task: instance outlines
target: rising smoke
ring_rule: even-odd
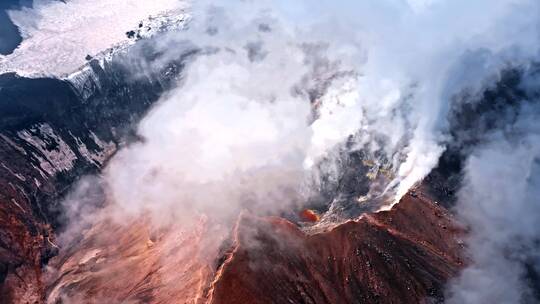
[[[532,66],[526,69],[517,88],[507,88],[505,92],[518,91],[517,96],[504,98],[498,101],[492,99],[491,104],[504,103],[506,107],[499,107],[497,111],[484,111],[480,115],[485,123],[480,123],[485,132],[460,135],[468,140],[473,136],[480,143],[472,147],[464,169],[465,178],[455,209],[457,213],[470,227],[469,239],[467,251],[471,259],[471,265],[456,279],[451,283],[448,293],[448,303],[535,303],[539,302],[538,276],[540,265],[539,229],[537,224],[540,220],[540,206],[538,198],[540,171],[540,126],[537,118],[540,113],[538,90],[537,67]],[[493,126],[495,121],[496,128],[486,126]]]
[[[198,1],[192,6],[192,20],[187,31],[167,35],[154,45],[167,58],[177,57],[186,41],[200,49],[201,53],[188,67],[178,87],[167,94],[139,126],[138,132],[144,140],[119,151],[104,172],[108,193],[118,216],[150,213],[158,222],[189,220],[193,214],[206,214],[224,219],[232,218],[243,208],[262,214],[271,214],[301,205],[311,190],[314,165],[322,159],[334,157],[335,147],[354,136],[350,150],[365,150],[372,155],[384,155],[389,161],[394,178],[385,189],[392,199],[380,208],[387,209],[434,168],[450,139],[447,117],[456,100],[455,95],[479,96],[499,79],[504,68],[525,66],[538,56],[540,2],[524,0],[491,1],[432,1],[276,1]],[[472,148],[465,167],[465,177],[456,211],[471,227],[469,243],[471,266],[449,286],[449,302],[454,303],[516,303],[532,294],[525,279],[525,263],[538,270],[537,238],[538,140],[537,112],[532,102],[520,112],[518,120],[507,124],[507,129],[491,132],[482,145]]]

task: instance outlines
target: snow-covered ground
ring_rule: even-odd
[[[93,56],[114,46],[119,47],[133,43],[134,39],[129,39],[126,33],[132,30],[139,32],[141,36],[148,36],[168,25],[176,26],[186,19],[184,12],[188,7],[188,0],[154,0],[150,1],[132,0],[70,0],[65,2],[48,0],[35,0],[33,8],[26,8],[9,12],[10,17],[19,28],[24,39],[20,46],[11,54],[6,56],[0,56],[0,73],[13,72],[26,76],[51,76],[62,77],[75,70],[85,63],[87,55]]]

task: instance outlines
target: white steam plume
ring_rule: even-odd
[[[193,212],[227,217],[246,207],[264,212],[274,212],[303,201],[306,176],[314,163],[331,152],[333,147],[356,133],[355,148],[382,152],[391,160],[396,178],[388,187],[396,201],[435,166],[444,147],[448,125],[446,119],[454,95],[465,91],[474,95],[482,92],[503,68],[529,62],[538,55],[540,2],[532,0],[470,1],[461,0],[417,1],[282,1],[213,1],[210,7],[206,1],[196,2],[189,31],[171,34],[155,46],[173,59],[177,54],[182,41],[189,40],[204,51],[188,68],[182,86],[166,95],[141,124],[139,132],[145,140],[121,151],[111,162],[105,173],[109,187],[108,192],[121,213],[143,213],[148,211],[160,221],[189,218]],[[506,155],[504,148],[494,146],[469,161],[467,184],[463,191],[471,191],[459,205],[474,209],[479,202],[489,202],[484,195],[487,175],[477,176],[474,171],[490,173],[490,167],[483,161],[505,156],[521,170],[513,176],[518,183],[526,184],[521,174],[533,158],[528,156],[535,147],[535,136],[527,138],[514,154]],[[481,227],[499,228],[490,217],[485,217],[485,226],[471,225],[473,232],[472,244],[479,238],[479,247],[471,246],[473,258],[481,265],[482,251],[501,248],[492,234],[484,233]],[[452,301],[489,300],[489,294],[479,293],[470,298],[459,293],[467,288],[452,289]],[[485,269],[474,281],[490,280],[495,268]],[[495,253],[492,260],[507,268],[506,257]],[[455,286],[466,284],[470,268]],[[515,226],[514,235],[529,237],[520,232],[523,227]],[[506,223],[518,216],[524,213],[509,213]],[[312,122],[312,101],[318,112]],[[477,211],[471,211],[470,216],[481,217]],[[500,242],[508,242],[511,238],[504,236]]]
[[[288,91],[292,85],[318,86],[335,73],[335,63],[339,62],[339,71],[349,71],[350,75],[335,81],[318,96],[319,117],[310,128],[313,132],[304,162],[307,168],[330,148],[357,132],[357,149],[382,150],[392,163],[397,178],[387,187],[390,193],[396,193],[394,202],[432,169],[442,152],[446,125],[445,119],[452,95],[466,89],[478,93],[485,85],[482,80],[496,73],[504,66],[525,61],[536,55],[538,47],[537,1],[528,0],[478,1],[419,0],[351,1],[266,1],[193,1],[193,18],[192,29],[159,42],[163,51],[175,57],[178,40],[191,40],[196,46],[221,48],[218,58],[227,49],[242,53],[249,48],[261,65],[280,52],[286,57],[285,52],[306,43],[303,51],[317,54],[305,59],[313,68],[304,72],[304,81],[296,79],[283,82],[283,74],[293,71],[282,67],[290,64],[286,61],[265,69],[266,76],[261,85],[282,86],[266,90]],[[185,1],[167,0],[154,4],[102,1],[90,4],[77,0],[70,1],[66,4],[40,0],[35,3],[35,8],[11,13],[28,40],[10,58],[4,58],[4,67],[20,63],[30,68],[46,67],[38,72],[59,74],[50,68],[74,68],[64,60],[82,62],[85,53],[92,54],[123,37],[128,24],[138,25],[138,19],[167,10],[186,7]],[[17,57],[27,50],[40,50],[46,48],[55,52],[39,53],[39,61],[32,55]],[[270,28],[265,37],[258,24],[265,22],[277,24],[279,31]],[[58,24],[58,11],[71,13]],[[466,64],[461,64],[468,53],[473,54]],[[118,14],[126,7],[130,7],[129,14]],[[251,85],[254,91],[262,86]],[[244,63],[238,63],[239,68],[244,69]],[[208,35],[215,30],[218,35]],[[300,68],[309,69],[296,62]],[[258,79],[250,75],[254,82]]]
[[[515,124],[508,124],[504,130],[497,131],[490,135],[488,143],[475,149],[469,159],[465,169],[465,186],[460,190],[458,203],[456,210],[458,214],[471,228],[468,237],[468,251],[472,259],[471,265],[450,285],[448,303],[538,303],[531,287],[540,282],[527,282],[525,265],[529,265],[536,273],[540,273],[540,200],[540,123],[538,122],[539,108],[536,100],[536,104],[527,104],[522,108]]]
[[[334,119],[360,131],[358,146],[371,145],[372,150],[375,139],[383,137],[385,143],[382,148],[392,160],[398,177],[388,188],[396,191],[396,201],[413,185],[420,180],[435,166],[442,151],[447,126],[446,117],[453,96],[466,89],[472,94],[481,92],[487,84],[485,80],[498,72],[507,65],[518,65],[529,61],[537,55],[539,46],[538,19],[539,3],[535,1],[475,1],[474,5],[467,1],[410,1],[406,3],[398,1],[341,1],[338,6],[334,1],[296,2],[292,9],[285,3],[282,8],[291,19],[301,27],[299,36],[331,42],[332,48],[349,50],[349,56],[343,59],[344,65],[360,74],[355,91],[357,101],[343,112],[355,112],[357,120],[335,115]]]
[[[452,96],[466,90],[474,94],[483,90],[489,77],[508,65],[528,62],[538,51],[536,1],[480,1],[468,6],[464,1],[439,1],[415,3],[342,1],[339,6],[328,1],[312,2],[229,1],[225,3],[195,2],[190,29],[158,42],[157,48],[176,57],[178,42],[187,39],[207,52],[189,68],[185,85],[168,95],[142,124],[140,131],[146,142],[123,151],[113,162],[108,171],[116,201],[146,207],[157,205],[149,200],[153,198],[170,207],[182,199],[193,205],[232,210],[229,205],[216,203],[215,196],[239,195],[235,186],[222,184],[235,180],[255,192],[240,176],[262,176],[257,170],[263,169],[276,185],[250,177],[249,181],[269,186],[254,196],[254,202],[267,196],[276,205],[272,187],[298,190],[310,166],[349,136],[356,133],[357,144],[354,148],[381,151],[392,161],[396,177],[386,190],[395,194],[394,203],[413,185],[431,171],[444,149],[446,117]],[[309,101],[316,103],[318,117],[309,127]],[[192,197],[188,189],[199,196],[201,192],[195,185],[209,187],[201,199]],[[309,89],[319,91],[314,100],[309,100]],[[290,180],[277,171],[288,172],[295,180]],[[244,200],[236,197],[232,201]]]
[[[128,210],[159,210],[176,218],[190,210],[230,214],[245,206],[265,210],[276,210],[302,199],[302,188],[307,169],[336,144],[357,132],[357,149],[381,150],[392,160],[397,178],[388,187],[397,200],[436,165],[446,140],[447,124],[446,119],[453,96],[466,90],[470,94],[480,94],[505,67],[523,65],[538,56],[538,1],[432,1],[410,6],[404,2],[379,1],[331,3],[327,1],[284,3],[255,2],[227,3],[221,11],[215,7],[211,19],[194,14],[192,31],[179,36],[203,47],[213,47],[221,50],[215,54],[199,58],[188,71],[185,85],[170,94],[143,123],[140,131],[147,141],[124,151],[114,160],[108,171],[114,200]],[[513,250],[534,259],[534,250],[521,250],[533,246],[536,217],[526,213],[535,185],[530,186],[537,138],[527,136],[514,151],[504,142],[481,148],[469,162],[459,212],[471,225],[470,249],[473,263],[449,289],[450,303],[491,303],[493,299],[513,303],[530,292],[522,279],[523,269],[518,259],[507,255]],[[316,67],[338,60],[340,70],[350,73],[331,84],[315,101],[318,105],[318,118],[309,126],[310,106],[305,94],[291,95],[291,87],[319,86],[327,71]],[[492,176],[501,176],[500,172],[511,177],[496,183],[501,195],[493,195]],[[523,240],[516,249],[511,241],[516,237]],[[165,49],[173,47],[173,40],[163,42]],[[318,45],[315,52],[305,45]],[[526,196],[514,198],[516,191]],[[492,164],[494,160],[502,160],[501,165]],[[512,290],[500,287],[509,283]],[[523,217],[523,223],[513,225]],[[213,34],[205,35],[202,28]]]
[[[168,214],[176,218],[183,216],[192,217],[193,212],[220,215],[237,212],[239,207],[272,208],[295,200],[304,175],[303,163],[311,136],[308,121],[311,112],[309,103],[290,94],[290,87],[304,74],[303,57],[299,50],[280,41],[276,41],[267,49],[264,61],[251,62],[247,55],[248,50],[238,49],[222,50],[215,54],[201,56],[189,66],[185,82],[182,87],[168,94],[159,106],[144,119],[138,131],[145,139],[143,143],[136,144],[123,150],[113,160],[106,171],[114,201],[126,211],[157,210],[159,214]],[[275,69],[282,71],[279,81],[275,77]]]
[[[347,55],[340,57],[345,67],[357,72],[360,76],[352,93],[356,96],[354,102],[348,102],[345,112],[350,117],[335,115],[332,121],[340,121],[341,130],[360,130],[358,138],[360,149],[370,144],[372,149],[381,148],[393,162],[397,177],[389,188],[397,193],[395,202],[413,185],[424,177],[436,164],[444,146],[446,127],[446,116],[453,96],[466,89],[474,94],[482,91],[486,85],[485,79],[497,74],[505,65],[525,63],[538,54],[538,16],[539,4],[535,1],[511,1],[475,1],[473,5],[468,1],[339,1],[319,1],[315,2],[299,1],[292,4],[282,2],[278,10],[285,21],[298,33],[297,37],[330,42],[330,52],[338,50]],[[375,139],[383,138],[384,147],[373,147]],[[351,113],[355,113],[356,119],[350,119]]]

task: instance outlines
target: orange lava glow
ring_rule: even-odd
[[[299,213],[300,218],[304,221],[309,222],[318,222],[320,219],[319,215],[314,211],[310,209],[305,209]]]

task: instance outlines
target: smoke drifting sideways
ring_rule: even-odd
[[[339,1],[316,1],[200,1],[193,3],[191,22],[187,31],[170,34],[154,43],[165,58],[175,58],[187,41],[202,51],[188,67],[178,88],[168,93],[140,124],[138,132],[144,140],[121,150],[110,162],[104,173],[107,194],[113,203],[115,216],[149,214],[159,223],[189,221],[193,214],[204,214],[227,220],[243,209],[256,210],[261,213],[274,213],[301,204],[313,186],[310,181],[319,160],[332,157],[336,146],[353,137],[352,150],[365,150],[374,155],[384,155],[389,161],[395,177],[385,190],[392,198],[382,209],[390,208],[412,186],[424,178],[434,167],[449,140],[447,116],[458,94],[480,95],[496,81],[504,68],[525,65],[538,57],[540,2],[527,0],[479,1]],[[481,303],[492,297],[487,293],[469,295],[466,286],[471,279],[492,286],[493,273],[514,266],[504,250],[516,235],[524,239],[523,246],[531,245],[532,218],[504,232],[499,224],[514,225],[532,195],[533,171],[536,128],[522,130],[525,134],[514,150],[494,133],[492,143],[478,148],[468,162],[458,212],[472,227],[470,246],[474,263],[451,288],[451,301]],[[523,290],[520,271],[514,272],[516,290]],[[521,192],[520,203],[510,206],[516,193]],[[499,181],[501,171],[515,178]],[[489,196],[495,188],[506,193]],[[503,158],[501,165],[488,163]],[[492,187],[494,177],[501,187]],[[504,209],[516,211],[501,214]]]
[[[162,40],[157,47],[174,57],[178,41],[188,41],[206,50],[206,54],[195,61],[186,73],[186,83],[166,97],[141,125],[140,132],[147,142],[124,151],[116,159],[124,159],[124,165],[111,164],[110,176],[115,168],[134,168],[127,176],[145,176],[144,171],[165,175],[163,185],[171,184],[172,176],[186,176],[175,182],[176,188],[186,179],[201,178],[196,182],[207,185],[208,173],[213,179],[234,180],[232,172],[248,172],[254,177],[253,168],[262,169],[268,163],[292,174],[296,183],[280,175],[271,177],[282,184],[275,189],[298,189],[306,174],[321,157],[328,156],[336,145],[354,135],[355,144],[352,149],[367,150],[373,155],[383,155],[390,160],[395,177],[386,190],[394,199],[385,208],[389,208],[412,186],[430,172],[444,149],[448,125],[446,119],[454,95],[465,91],[469,94],[481,94],[505,67],[527,63],[538,54],[538,4],[534,1],[481,1],[472,5],[463,1],[357,2],[353,1],[331,2],[241,1],[214,2],[198,1],[192,7],[193,20],[188,31]],[[136,195],[140,199],[146,196],[154,198],[172,187],[147,186],[141,181],[134,187],[128,183],[126,189],[149,189],[148,195]],[[229,204],[210,203],[204,198],[202,205],[231,209]],[[276,195],[268,193],[271,184],[263,183],[268,189],[254,196],[259,199]],[[259,130],[262,134],[250,133],[251,137],[244,133],[248,129]],[[136,164],[142,162],[155,164],[139,169]],[[175,201],[180,191],[162,201]],[[120,186],[125,179],[111,179]],[[316,110],[311,118],[310,102]],[[261,151],[253,151],[252,144]],[[137,201],[135,197],[125,201]]]
[[[246,50],[239,49],[221,50],[216,53],[201,56],[188,67],[185,83],[166,97],[159,106],[144,119],[139,127],[139,134],[144,138],[144,142],[136,144],[119,152],[107,168],[106,175],[114,202],[122,207],[121,214],[147,210],[160,217],[161,222],[164,214],[172,216],[171,220],[183,219],[188,220],[198,213],[222,217],[232,216],[242,207],[255,209],[270,208],[275,209],[299,199],[299,189],[304,176],[303,161],[307,154],[311,132],[307,123],[311,112],[310,104],[290,94],[290,85],[297,81],[305,70],[299,51],[277,41],[266,55],[261,51],[252,56],[266,56],[263,62],[251,62]],[[276,78],[276,69],[280,70],[281,79]]]
[[[241,206],[257,204],[257,208],[270,209],[303,199],[305,177],[318,159],[329,154],[335,145],[355,134],[356,145],[352,149],[366,149],[386,155],[391,161],[397,177],[388,188],[397,201],[406,190],[430,171],[444,148],[445,118],[452,95],[465,89],[480,93],[487,83],[482,81],[509,64],[519,64],[534,56],[536,48],[535,3],[526,1],[497,3],[479,2],[472,7],[459,1],[422,3],[368,2],[360,4],[347,0],[337,4],[326,1],[315,3],[301,2],[237,1],[222,3],[198,1],[192,7],[193,20],[188,31],[172,34],[158,41],[156,46],[166,57],[175,58],[186,41],[203,48],[205,52],[186,71],[185,83],[165,97],[141,124],[139,132],[145,141],[123,150],[112,161],[106,173],[114,201],[125,207],[123,213],[145,209],[158,210],[157,214],[175,214],[193,208],[211,209],[221,214]],[[477,56],[469,51],[479,49],[491,56]],[[162,206],[179,212],[164,212]],[[458,16],[463,23],[454,22]],[[312,115],[313,103],[317,113]]]
[[[472,147],[464,169],[464,179],[455,210],[457,214],[469,227],[467,252],[472,263],[449,286],[447,294],[449,303],[538,303],[540,300],[538,275],[540,271],[540,229],[537,224],[540,220],[540,202],[538,198],[540,186],[540,125],[537,120],[540,110],[538,66],[534,64],[520,68],[520,81],[505,90],[518,92],[512,100],[492,101],[507,104],[506,108],[480,113],[485,121],[496,121],[497,128],[492,128],[480,136],[475,135],[479,144]]]
[[[451,285],[449,292],[449,303],[537,303],[532,286],[539,283],[527,274],[540,273],[539,238],[540,205],[538,199],[540,184],[540,129],[537,121],[538,105],[531,113],[530,108],[524,107],[518,122],[508,127],[509,130],[494,132],[489,143],[477,148],[468,160],[466,168],[466,183],[461,191],[457,212],[471,227],[468,248],[473,263]]]

